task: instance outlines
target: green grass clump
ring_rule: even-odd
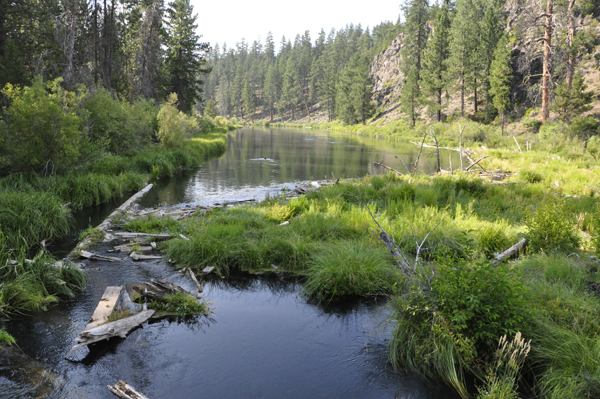
[[[0,288],[0,315],[6,316],[43,311],[47,309],[48,305],[58,302],[60,297],[72,297],[83,289],[86,283],[86,274],[73,263],[58,263],[46,252],[42,250],[32,261],[21,258],[13,263],[6,258],[3,264],[11,265],[0,270],[0,280],[2,284]],[[0,256],[7,253],[0,251]]]
[[[89,242],[86,247],[80,249],[86,249],[96,245],[101,242],[105,237],[106,232],[98,228],[91,228],[91,227],[81,232],[79,236],[79,241],[81,242],[89,238]]]
[[[180,231],[179,225],[176,221],[170,218],[157,217],[149,214],[148,216],[141,218],[131,220],[124,225],[124,228],[129,231],[154,234],[165,233],[174,233]]]
[[[55,196],[44,192],[39,193],[11,191],[0,191],[0,231],[3,235],[8,247],[14,249],[30,246],[38,246],[42,240],[56,240],[66,235],[70,228],[70,210],[62,206],[62,201]]]
[[[364,296],[390,294],[393,288],[402,279],[400,274],[384,247],[372,247],[360,241],[352,240],[345,240],[331,243],[328,248],[314,256],[310,263],[307,272],[308,277],[304,287],[307,294],[324,302],[329,302],[336,299],[349,296]]]
[[[195,298],[191,295],[187,293],[178,293],[173,295],[165,295],[162,299],[153,301],[148,304],[148,308],[163,312],[176,313],[179,315],[208,314],[208,307],[206,303]]]
[[[0,329],[0,346],[4,345],[11,346],[17,343],[16,342],[16,341],[13,336],[12,336],[4,329]]]

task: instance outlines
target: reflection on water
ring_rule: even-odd
[[[263,199],[268,195],[276,195],[285,187],[291,190],[299,181],[362,177],[368,174],[379,174],[385,172],[373,163],[381,162],[400,171],[405,170],[399,157],[408,165],[414,163],[419,147],[408,143],[398,143],[331,132],[300,129],[281,129],[245,128],[229,134],[229,143],[226,153],[220,158],[209,161],[193,174],[159,183],[142,201],[143,206],[168,205],[187,203],[209,205],[220,200]],[[430,173],[435,163],[432,149],[424,149],[419,165],[421,172]],[[442,152],[443,168],[448,168],[449,155],[454,156],[453,165],[461,163],[455,153]]]

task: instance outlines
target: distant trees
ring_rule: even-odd
[[[201,100],[202,81],[201,76],[208,71],[204,66],[209,45],[200,42],[196,30],[196,17],[188,0],[175,0],[165,8],[164,0],[21,0],[12,2],[0,0],[0,90],[7,82],[16,85],[28,85],[32,83],[35,75],[41,75],[48,82],[62,76],[61,86],[70,91],[82,84],[93,90],[103,87],[131,101],[140,96],[148,99],[163,100],[170,92],[176,92],[180,98],[179,109],[189,111],[194,103]]]

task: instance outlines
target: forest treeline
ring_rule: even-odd
[[[293,120],[299,112],[310,116],[316,103],[320,103],[330,119],[340,118],[349,123],[363,122],[372,115],[374,110],[372,102],[372,83],[369,73],[369,66],[374,56],[387,48],[400,31],[399,23],[383,22],[372,29],[351,25],[337,31],[332,29],[328,35],[321,29],[314,43],[309,31],[296,35],[293,42],[283,37],[277,53],[272,33],[268,33],[264,43],[257,40],[249,44],[243,40],[232,47],[215,45],[210,52],[208,64],[212,69],[204,84],[209,115],[217,113],[223,116],[236,116],[253,120],[257,110],[264,110],[272,121],[275,115],[289,114]]]
[[[371,65],[375,57],[388,47],[397,36],[401,40],[399,69],[401,78],[385,84],[400,86],[400,95],[395,104],[384,104],[389,107],[399,105],[405,118],[413,125],[424,116],[439,121],[452,114],[474,116],[478,121],[490,123],[498,116],[503,126],[507,115],[523,115],[526,109],[540,106],[543,121],[553,107],[564,119],[571,120],[591,100],[577,71],[577,64],[583,56],[593,53],[597,40],[595,30],[598,24],[595,18],[583,18],[598,13],[598,0],[526,2],[495,0],[456,0],[432,4],[427,0],[410,0],[402,5],[403,22],[379,24],[371,30],[351,25],[327,34],[322,30],[313,42],[308,31],[291,41],[284,37],[276,54],[272,35],[268,34],[264,43],[255,40],[250,46],[244,40],[234,47],[214,46],[208,58],[212,70],[205,83],[209,114],[234,115],[253,121],[255,115],[272,120],[276,115],[282,119],[310,116],[317,110],[325,111],[329,120],[339,119],[346,123],[361,123],[384,111],[384,105],[373,101]]]

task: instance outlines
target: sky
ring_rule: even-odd
[[[328,34],[332,27],[338,30],[348,24],[361,24],[363,28],[372,27],[384,21],[396,22],[400,13],[401,0],[369,0],[365,1],[317,0],[301,0],[297,1],[283,0],[190,0],[194,8],[194,13],[198,14],[198,34],[202,35],[201,41],[208,42],[213,46],[218,43],[220,48],[225,41],[228,47],[232,47],[244,37],[248,44],[258,39],[263,43],[268,32],[272,32],[277,49],[283,35],[292,42],[297,34],[303,34],[305,30],[309,30],[313,43],[322,27]],[[362,4],[356,6],[351,4]]]

